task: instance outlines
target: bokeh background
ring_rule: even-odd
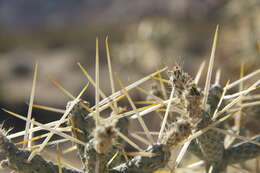
[[[222,71],[221,82],[223,83],[229,79],[233,80],[238,79],[241,61],[245,63],[246,73],[252,72],[260,66],[260,0],[254,0],[159,0],[116,0],[111,1],[103,0],[0,0],[0,106],[21,114],[26,115],[28,108],[26,104],[29,101],[34,63],[39,62],[39,73],[37,84],[35,103],[64,109],[69,98],[51,84],[47,78],[53,77],[72,93],[76,96],[87,81],[76,64],[80,61],[89,71],[93,78],[95,73],[95,40],[97,36],[100,41],[101,67],[101,88],[109,95],[110,89],[104,43],[105,37],[109,36],[110,47],[114,70],[121,76],[127,84],[132,82],[166,65],[171,67],[177,62],[183,64],[185,70],[191,74],[195,74],[201,62],[209,57],[213,35],[216,25],[220,24],[220,32],[217,48],[215,68],[219,67]],[[14,127],[14,131],[24,130],[24,122],[16,119],[1,111],[1,119],[6,127]],[[47,122],[57,119],[60,115],[34,109],[33,115],[37,121]],[[94,88],[90,88],[84,97],[92,106],[94,102]],[[134,95],[138,99],[144,99],[140,95]]]

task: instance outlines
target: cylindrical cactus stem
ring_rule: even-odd
[[[80,101],[74,106],[69,115],[69,122],[72,127],[71,130],[74,137],[86,143],[91,140],[92,137],[91,136],[93,131],[95,127],[95,120],[87,115],[89,114],[83,106],[83,104],[87,104],[86,102]],[[78,145],[77,143],[77,149],[84,168],[82,169],[85,169],[85,163],[86,161],[84,153],[85,149],[86,148],[82,145]],[[68,108],[71,103],[72,102],[68,102],[67,106]]]
[[[223,135],[213,130],[208,130],[208,131],[200,136],[196,139],[198,146],[199,146],[202,153],[204,159],[203,160],[211,165],[213,164],[217,164],[222,161],[224,152],[223,137]],[[198,123],[196,128],[201,129],[207,127],[210,123],[211,125],[212,121],[209,116],[207,112],[203,111],[203,119]]]
[[[212,119],[213,113],[214,115],[215,111],[217,109],[218,105],[219,107],[218,110],[219,110],[223,109],[225,105],[225,101],[223,100],[222,99],[222,103],[219,105],[219,102],[223,92],[223,88],[219,85],[215,85],[211,86],[209,90],[209,94],[208,98],[207,103],[209,106],[209,114]]]
[[[36,155],[29,163],[27,160],[31,152],[26,150],[21,150],[16,147],[12,142],[8,140],[2,132],[0,132],[0,152],[4,154],[6,158],[6,160],[1,162],[1,166],[7,167],[16,172],[23,173],[58,173],[59,171],[59,166],[53,162],[44,160],[40,155]],[[62,168],[62,172],[65,173],[83,173],[83,172],[66,168]]]
[[[236,144],[230,148],[226,149],[225,153],[224,158],[228,164],[233,164],[243,162],[257,157],[260,156],[260,146],[252,143],[250,142],[244,142]],[[252,137],[250,141],[255,142],[260,142],[260,136],[254,136],[256,137]]]
[[[89,112],[84,108],[84,105],[88,106],[88,103],[84,101],[79,101],[73,108],[70,113],[69,116],[69,122],[72,127],[72,135],[78,139],[84,142],[88,142],[92,137],[91,136],[93,131],[95,127],[95,122],[94,118],[89,116]],[[68,102],[67,107],[69,107],[69,105],[73,102]]]
[[[216,161],[221,160],[221,159],[223,155],[224,147],[223,145],[224,135],[220,133],[216,132],[212,130],[209,130],[198,138],[198,139],[192,141],[190,145],[189,150],[195,155],[201,159],[212,162]],[[202,111],[200,108],[200,112],[202,120],[197,124],[195,125],[195,129],[198,130],[206,127],[211,123],[212,123],[211,119],[210,119],[214,113],[216,108],[217,108],[221,95],[223,91],[221,87],[216,85],[210,88],[209,93],[208,99],[207,103],[209,106],[208,112]],[[222,109],[223,105],[223,104],[219,105]]]
[[[222,161],[224,153],[224,135],[220,133],[213,130],[208,130],[208,131],[200,136],[196,139],[196,142],[202,154],[204,160],[208,166],[209,167],[205,169],[209,169],[211,165],[213,169],[212,171],[215,172],[225,169],[225,166],[222,165]],[[219,104],[219,101],[223,91],[221,87],[219,86],[212,86],[210,89],[208,98],[207,103],[208,105],[209,103],[209,109],[205,110],[202,110],[202,120],[196,125],[195,129],[198,130],[204,128],[205,128],[213,122],[211,119],[213,115]],[[196,149],[196,145],[195,143],[192,149],[197,152],[195,153],[200,155],[198,156],[201,156],[198,149]],[[219,105],[222,107],[223,105],[224,104]]]
[[[144,151],[151,153],[155,154],[154,155],[147,157],[149,156],[136,156],[132,159],[127,162],[120,165],[108,171],[110,172],[108,173],[150,173],[155,171],[159,169],[160,168],[164,168],[168,162],[170,158],[170,152],[163,149],[165,148],[164,144],[153,144],[155,145],[151,145]]]
[[[193,140],[192,140],[189,146],[188,151],[189,151],[200,159],[204,160],[203,155],[199,146],[197,143],[196,139],[195,139]]]

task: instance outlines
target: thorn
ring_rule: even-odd
[[[75,97],[67,90],[58,82],[54,79],[50,77],[49,78],[49,79],[54,86],[55,86],[63,92],[72,99],[75,99]]]
[[[218,35],[219,25],[217,25],[216,30],[214,36],[214,38],[212,48],[210,59],[208,70],[206,81],[204,89],[204,95],[202,107],[205,109],[206,107],[209,91],[211,80],[213,68],[215,56],[216,46],[218,38]]]
[[[98,38],[96,38],[96,59],[95,80],[96,84],[95,91],[95,97],[96,113],[96,119],[95,123],[96,121],[96,125],[97,127],[100,123],[100,113],[99,106],[100,108],[99,104],[100,100],[99,87],[100,89],[99,84],[99,47]]]
[[[169,113],[169,112],[171,105],[172,102],[171,102],[173,98],[174,92],[175,91],[173,86],[172,89],[169,100],[170,100],[168,103],[164,117],[161,127],[158,138],[157,142],[160,142],[162,139],[163,135],[166,125],[167,120]]]
[[[106,42],[105,40],[106,50],[108,64],[109,74],[111,89],[113,95],[115,92],[115,87],[114,82],[113,71],[111,63],[110,51],[109,49],[108,36],[106,36]],[[117,111],[117,102],[114,102],[114,107]]]
[[[32,107],[34,100],[35,95],[36,83],[38,69],[38,65],[36,62],[35,66],[33,78],[32,88],[30,96],[29,107],[27,115],[27,118],[25,130],[24,141],[28,140],[29,136],[29,133],[28,132],[30,127],[30,123],[29,119],[30,121],[32,116],[32,111],[33,107]],[[26,144],[24,144],[23,147],[24,149],[26,146]]]
[[[195,81],[195,84],[198,84],[201,77],[201,75],[205,67],[206,61],[203,61],[201,64],[197,73],[194,81]]]
[[[33,104],[32,106],[34,107],[32,108],[36,108],[45,110],[59,113],[64,113],[65,111],[66,110],[51,107],[37,104]]]

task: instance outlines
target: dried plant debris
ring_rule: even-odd
[[[28,162],[27,159],[29,156],[31,152],[27,150],[22,150],[17,148],[11,141],[7,139],[3,132],[0,132],[0,149],[1,153],[3,153],[7,159],[1,162],[1,166],[5,168],[9,168],[13,170],[18,173],[37,173],[35,172],[42,173],[58,173],[58,165],[52,162],[44,160],[42,156],[38,155],[31,160],[31,162]],[[62,168],[63,173],[78,173],[78,171],[66,168]]]
[[[187,73],[183,71],[183,69],[178,65],[174,67],[173,70],[168,72],[170,77],[170,81],[173,83],[173,87],[174,86],[176,90],[178,95],[181,95],[185,93],[185,91],[188,91],[188,89],[190,86],[190,85],[193,81],[192,77]]]
[[[188,73],[184,72],[182,68],[178,65],[173,68],[173,70],[168,72],[169,76],[169,80],[172,84],[172,87],[174,87],[176,96],[181,100],[181,104],[184,108],[186,112],[186,114],[182,115],[183,117],[181,118],[186,119],[191,123],[191,125],[195,124],[199,121],[201,120],[201,107],[203,95],[200,89],[195,83],[193,79]]]
[[[94,146],[95,150],[99,153],[106,153],[112,146],[114,142],[112,141],[117,137],[117,133],[115,129],[115,123],[113,122],[111,123],[99,126],[96,127],[93,134],[94,138],[93,137],[94,142]]]
[[[23,120],[32,125],[24,131],[8,135],[1,129],[0,134],[0,152],[6,158],[1,163],[1,168],[7,168],[20,173],[126,173],[154,173],[160,169],[167,170],[170,165],[176,173],[179,172],[180,163],[187,150],[203,161],[205,170],[209,173],[220,173],[226,171],[229,166],[238,163],[242,163],[250,159],[256,159],[260,154],[260,136],[249,137],[244,133],[243,118],[252,117],[257,117],[259,113],[259,101],[254,101],[249,99],[248,103],[244,101],[251,92],[259,87],[259,80],[246,89],[229,96],[225,96],[226,91],[258,74],[253,72],[245,77],[223,87],[217,82],[213,85],[209,86],[212,72],[217,33],[215,36],[211,62],[204,91],[197,85],[203,69],[199,69],[198,75],[194,78],[178,65],[166,73],[167,67],[155,72],[125,87],[122,81],[118,80],[122,89],[116,92],[107,39],[106,44],[108,58],[111,95],[106,96],[99,85],[99,63],[98,42],[97,40],[96,60],[97,64],[96,83],[84,67],[79,63],[80,68],[95,89],[96,99],[95,105],[91,107],[88,103],[80,98],[86,90],[87,84],[76,98],[60,84],[55,81],[55,85],[69,96],[73,100],[67,104],[66,110],[62,110],[44,106],[30,104],[30,113],[32,108],[39,108],[64,114],[60,120],[44,124],[23,116],[4,109],[3,110]],[[82,163],[82,168],[76,168],[58,159],[57,163],[45,160],[39,153],[49,145],[54,145],[69,141],[76,144],[66,152],[77,150]],[[159,115],[162,119],[160,132],[151,132],[147,125],[153,118],[143,119],[143,116]],[[139,91],[147,95],[147,101],[140,101],[148,105],[138,108],[130,95],[130,90]],[[232,115],[241,114],[241,124],[234,133],[227,130],[232,124]],[[129,132],[129,122],[135,122],[136,118],[145,132]],[[143,82],[155,82],[151,80],[157,80],[150,92],[139,87]],[[175,149],[183,144],[182,149],[173,166],[171,159]],[[28,142],[37,140],[47,136],[43,144],[26,146]],[[20,136],[30,136],[17,144],[12,143],[11,139]],[[126,97],[131,106],[122,108],[117,105],[125,104],[120,100]],[[51,131],[39,136],[28,135],[40,130]],[[54,133],[66,139],[49,141]],[[233,138],[228,146],[224,146],[224,140],[227,135]],[[134,140],[127,136],[131,136],[143,143],[142,147]],[[19,143],[28,147],[22,150],[18,148]],[[225,125],[228,118],[230,120],[228,126]],[[157,142],[153,140],[157,137],[152,134],[158,135]],[[193,168],[189,168],[189,172],[193,172]]]
[[[191,126],[187,121],[183,120],[179,120],[175,123],[172,123],[170,128],[169,126],[169,130],[165,136],[163,142],[165,144],[165,148],[166,152],[167,150],[169,151],[175,147],[179,146],[177,145],[179,144],[189,137],[189,135],[191,135],[192,130]]]

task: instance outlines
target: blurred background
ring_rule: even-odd
[[[37,83],[35,103],[64,109],[69,98],[51,84],[48,78],[52,77],[58,81],[67,89],[76,96],[87,81],[77,65],[77,61],[81,63],[88,69],[93,78],[95,73],[95,40],[97,36],[100,41],[101,67],[101,89],[109,95],[110,89],[104,43],[107,35],[109,38],[113,68],[124,80],[128,84],[166,65],[172,67],[177,62],[181,62],[185,70],[191,74],[195,74],[201,62],[209,58],[213,36],[216,25],[220,24],[219,40],[217,46],[215,69],[221,68],[222,72],[221,81],[223,85],[230,78],[232,82],[239,77],[240,66],[241,62],[245,62],[245,72],[249,73],[260,67],[260,0],[254,0],[245,1],[241,0],[154,0],[116,0],[110,1],[104,0],[0,0],[0,106],[21,114],[26,115],[28,108],[26,104],[29,100],[32,81],[32,75],[35,62],[39,62],[39,74]],[[24,122],[17,120],[1,111],[1,121],[5,120],[5,127],[14,127],[14,131],[24,130]],[[37,121],[47,122],[57,119],[60,115],[34,109],[33,115]],[[84,97],[93,105],[94,99],[94,88],[90,88]],[[142,96],[135,95],[140,100]]]

